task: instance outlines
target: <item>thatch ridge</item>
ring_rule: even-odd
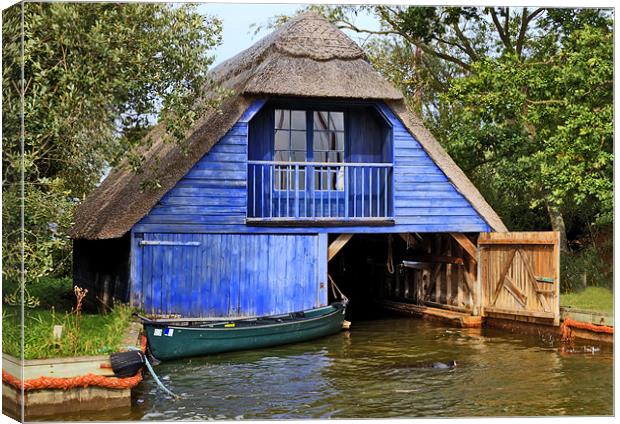
[[[403,95],[384,79],[368,62],[365,54],[361,48],[341,31],[315,12],[305,12],[293,18],[249,48],[213,68],[212,73],[213,79],[226,87],[233,87],[246,94],[265,94],[286,96],[355,98],[362,99],[402,99]]]
[[[121,237],[151,210],[157,203],[226,133],[238,120],[256,97],[287,96],[385,100],[413,135],[417,138],[433,159],[494,230],[506,231],[504,224],[465,175],[418,120],[406,110],[401,93],[377,73],[368,62],[364,53],[351,39],[319,15],[309,12],[297,16],[249,48],[211,70],[210,75],[213,81],[234,92],[222,104],[219,111],[211,111],[193,128],[186,142],[188,154],[182,152],[178,144],[162,142],[163,127],[159,125],[148,135],[155,141],[146,153],[147,161],[159,162],[157,168],[147,165],[141,174],[134,174],[126,163],[121,163],[106,179],[77,209],[71,234],[72,238],[99,239]],[[141,182],[156,179],[160,187],[141,191]]]

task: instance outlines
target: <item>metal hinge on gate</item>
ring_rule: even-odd
[[[143,240],[139,242],[140,247],[141,246],[196,246],[200,246],[201,244],[200,242],[196,241],[182,242],[170,241],[148,240]]]

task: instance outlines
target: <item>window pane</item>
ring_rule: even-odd
[[[330,151],[328,154],[328,162],[333,163],[339,162],[339,154],[338,152]]]
[[[344,133],[340,132],[342,133],[336,133],[336,150],[342,151],[343,153],[344,149]]]
[[[274,145],[274,150],[289,150],[290,146],[289,145],[289,140],[290,132],[285,130],[276,130],[275,132]]]
[[[291,154],[292,161],[297,162],[305,162],[306,160],[306,152],[305,150],[303,151],[292,151]]]
[[[328,126],[329,112],[323,111],[316,111],[314,112],[313,121],[313,128],[316,130],[327,130]]]
[[[329,150],[329,142],[328,133],[324,132],[316,132],[315,130],[313,140],[313,150],[318,151],[322,151]]]
[[[275,112],[275,128],[278,129],[286,129],[290,128],[290,111],[288,110],[276,109]]]
[[[306,128],[306,115],[305,111],[298,111],[293,110],[291,113],[292,125],[291,129],[303,130],[307,129]]]
[[[327,153],[323,152],[314,152],[314,159],[312,159],[316,162],[326,162],[327,160]]]
[[[337,145],[337,133],[335,132],[330,132],[328,133],[329,137],[329,150],[338,150]]]
[[[329,129],[340,131],[344,131],[344,113],[342,112],[330,112],[329,115]]]
[[[306,133],[301,131],[292,131],[291,148],[291,150],[295,150],[304,151],[306,150]]]
[[[277,162],[288,162],[289,160],[289,151],[275,151],[275,159],[273,159]]]

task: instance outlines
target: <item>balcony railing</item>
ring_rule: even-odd
[[[392,163],[339,163],[248,161],[248,222],[265,223],[281,223],[336,222],[374,221],[389,224],[392,218]]]

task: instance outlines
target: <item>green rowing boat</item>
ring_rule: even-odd
[[[345,314],[345,304],[337,302],[325,307],[279,315],[226,321],[202,320],[181,320],[169,321],[151,320],[141,316],[151,354],[159,360],[168,360],[186,357],[210,355],[230,351],[251,349],[305,341],[336,333],[341,330]]]

